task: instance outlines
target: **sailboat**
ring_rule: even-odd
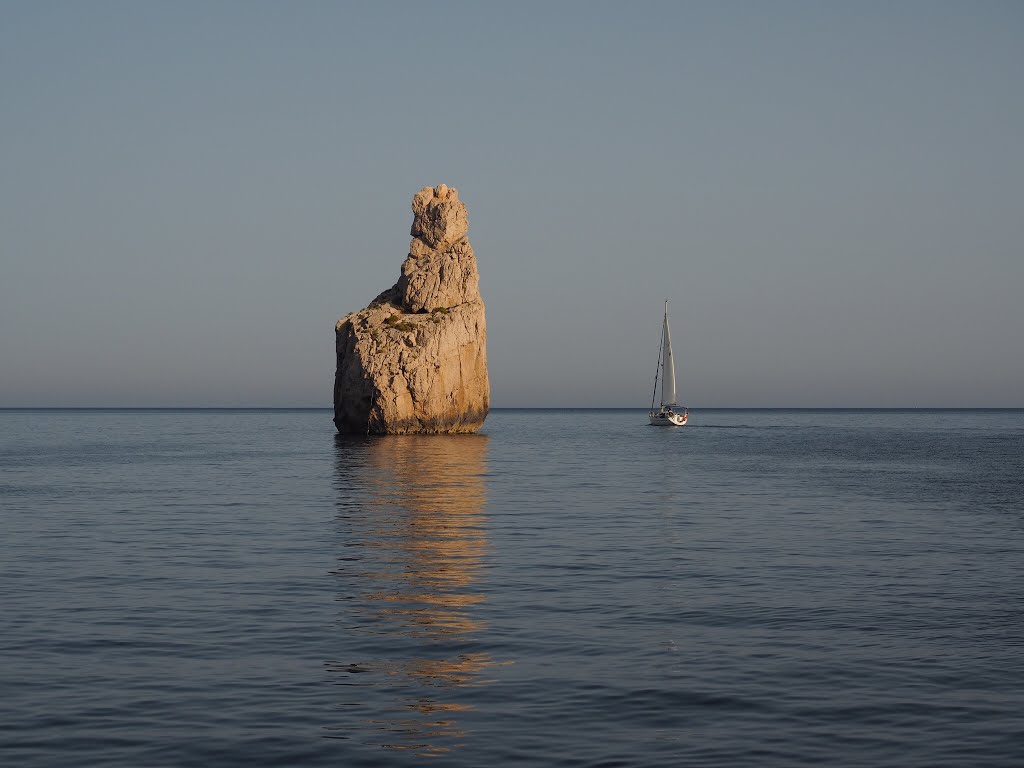
[[[668,303],[666,299],[664,314],[662,334],[662,342],[656,374],[651,409],[649,416],[651,425],[664,426],[682,426],[686,424],[688,419],[688,409],[684,407],[680,408],[677,403],[675,371],[671,342],[668,314]],[[654,410],[654,403],[657,393],[659,377],[662,384],[660,409]]]

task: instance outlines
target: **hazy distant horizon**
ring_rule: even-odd
[[[0,412],[35,411],[157,411],[180,412],[222,411],[313,411],[333,413],[333,406],[132,406],[128,407],[114,406],[19,406],[15,407],[0,407]],[[973,408],[935,407],[789,407],[782,406],[762,407],[727,406],[723,407],[689,406],[691,413],[703,411],[836,411],[863,412],[962,411],[1024,411],[1024,407],[977,407]],[[646,413],[650,407],[616,406],[577,407],[573,406],[504,406],[490,408],[490,411],[632,411]]]
[[[7,3],[0,28],[0,169],[0,407],[330,407],[334,371],[334,322],[396,282],[409,243],[410,199],[418,188],[443,182],[458,188],[467,206],[487,315],[491,394],[494,407],[647,407],[657,358],[663,300],[669,298],[681,401],[700,407],[1016,408],[1024,404],[1024,218],[1020,212],[1024,177],[1024,4],[1010,2],[958,3],[567,3],[376,5],[251,2],[142,4],[100,0],[89,3]]]

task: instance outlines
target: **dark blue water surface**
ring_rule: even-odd
[[[641,411],[495,411],[478,436],[338,439],[326,411],[0,411],[0,764],[14,766],[669,766],[1024,766],[1024,411],[702,411],[682,429],[648,427]]]

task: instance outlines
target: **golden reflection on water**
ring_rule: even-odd
[[[495,663],[490,654],[473,648],[487,627],[473,612],[487,598],[479,583],[488,545],[485,525],[487,436],[481,435],[382,436],[364,440],[338,439],[339,519],[346,537],[335,575],[341,579],[339,600],[347,607],[342,620],[343,631],[363,636],[357,646],[374,648],[359,659],[331,661],[327,668],[342,684],[389,694],[382,706],[374,699],[368,709],[385,716],[364,718],[359,722],[382,747],[438,756],[455,747],[464,735],[454,716],[473,707],[457,700],[459,690],[484,683],[483,672]],[[352,730],[352,724],[334,731]]]

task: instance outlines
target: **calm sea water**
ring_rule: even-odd
[[[641,411],[495,411],[480,436],[338,439],[327,411],[0,411],[0,764],[14,766],[688,766],[1024,766],[1024,411],[695,411],[686,429],[649,428]]]

